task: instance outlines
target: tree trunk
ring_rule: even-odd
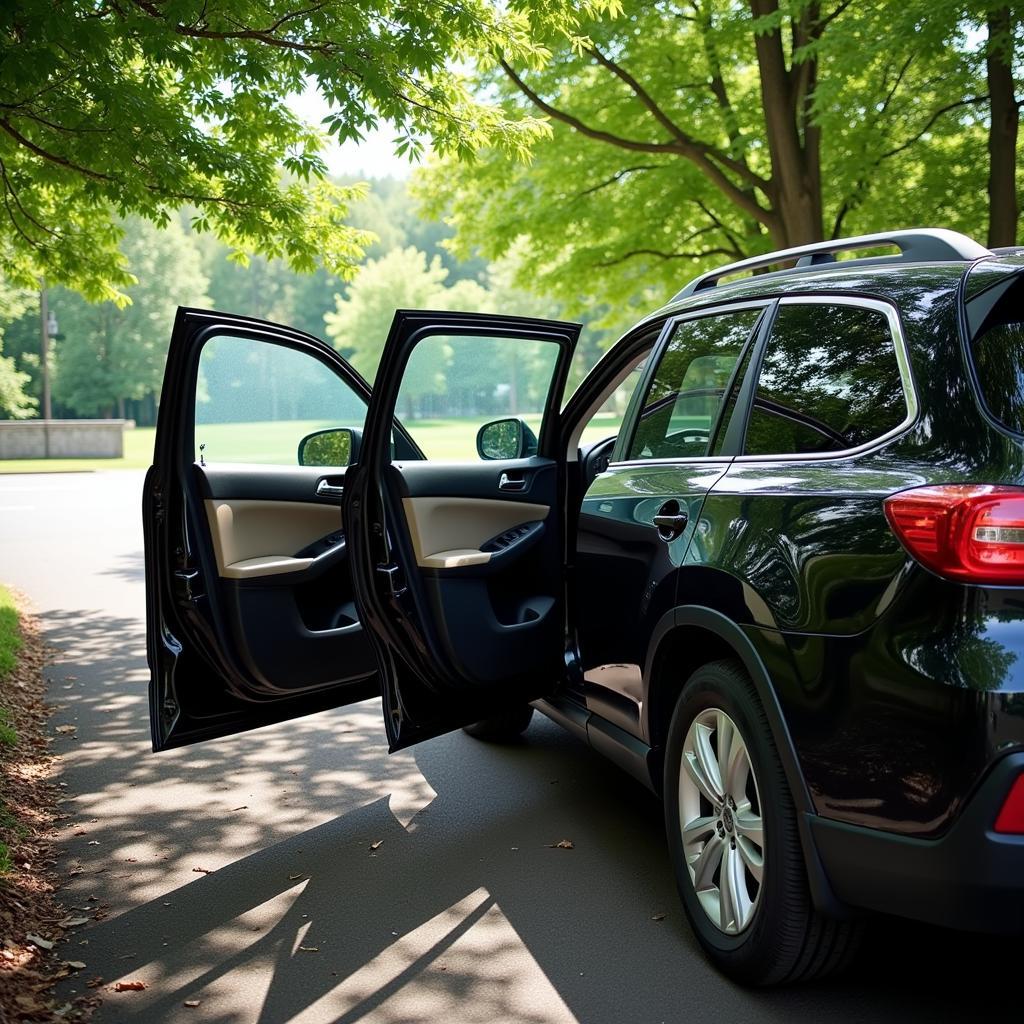
[[[1019,114],[1012,71],[1007,54],[1013,50],[1013,24],[1010,8],[991,11],[988,17],[987,79],[990,98],[989,163],[988,189],[989,203],[988,245],[992,247],[1016,245],[1019,212],[1016,184],[1016,148],[1019,124]]]
[[[780,219],[779,227],[772,231],[773,241],[781,248],[821,241],[823,237],[821,186],[816,148],[817,132],[811,139],[813,152],[808,152],[799,130],[800,107],[805,98],[796,87],[794,71],[787,70],[780,28],[755,36],[767,141],[771,158],[775,206]],[[778,0],[749,0],[752,13],[755,19],[778,12]],[[801,69],[813,83],[813,66]]]

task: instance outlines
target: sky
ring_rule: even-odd
[[[392,143],[397,132],[389,125],[385,125],[369,134],[360,142],[348,141],[340,145],[332,138],[322,154],[332,175],[356,176],[370,178],[390,177],[406,179],[417,165],[405,157],[395,156]],[[312,83],[303,93],[294,95],[289,99],[289,106],[304,120],[318,126],[330,109]]]

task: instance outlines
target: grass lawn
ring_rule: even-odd
[[[0,681],[13,671],[16,664],[17,654],[22,645],[22,639],[18,612],[12,595],[6,587],[0,585]],[[14,745],[18,736],[9,723],[7,710],[0,705],[0,747]],[[6,870],[4,844],[0,843],[0,875]],[[2,798],[0,798],[0,808],[2,808]]]
[[[295,464],[298,441],[309,432],[332,425],[326,422],[311,420],[200,425],[196,429],[197,441],[206,444],[204,455],[208,462],[224,461],[286,465]],[[102,470],[147,468],[152,460],[155,427],[125,430],[124,439],[124,456],[119,459],[58,459],[0,460],[0,474],[20,473],[77,472]],[[476,431],[487,418],[445,419],[411,421],[409,431],[429,458],[437,460],[454,459],[477,460],[475,445]],[[600,414],[593,419],[584,432],[583,444],[614,436],[621,421],[613,414]],[[537,417],[526,416],[526,420],[536,431]]]
[[[16,662],[16,655],[21,646],[21,634],[19,624],[19,618],[12,594],[6,587],[0,585],[0,677],[7,676],[13,669]]]

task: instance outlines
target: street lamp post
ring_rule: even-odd
[[[59,328],[55,313],[48,309],[47,291],[44,283],[40,293],[40,320],[42,400],[42,412],[44,431],[44,443],[45,457],[50,458],[50,431],[49,427],[52,414],[49,368],[49,342],[57,337]]]

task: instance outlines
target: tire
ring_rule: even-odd
[[[506,743],[516,740],[529,726],[534,714],[534,708],[528,704],[512,711],[465,726],[462,731],[476,739],[487,742]]]
[[[854,957],[862,929],[858,922],[837,921],[817,913],[810,897],[794,805],[768,722],[752,682],[737,662],[717,661],[695,670],[683,687],[670,724],[666,748],[664,788],[667,837],[674,870],[687,917],[706,955],[724,974],[745,985],[766,986],[810,980],[838,971]],[[727,771],[719,771],[718,748],[725,736]]]

